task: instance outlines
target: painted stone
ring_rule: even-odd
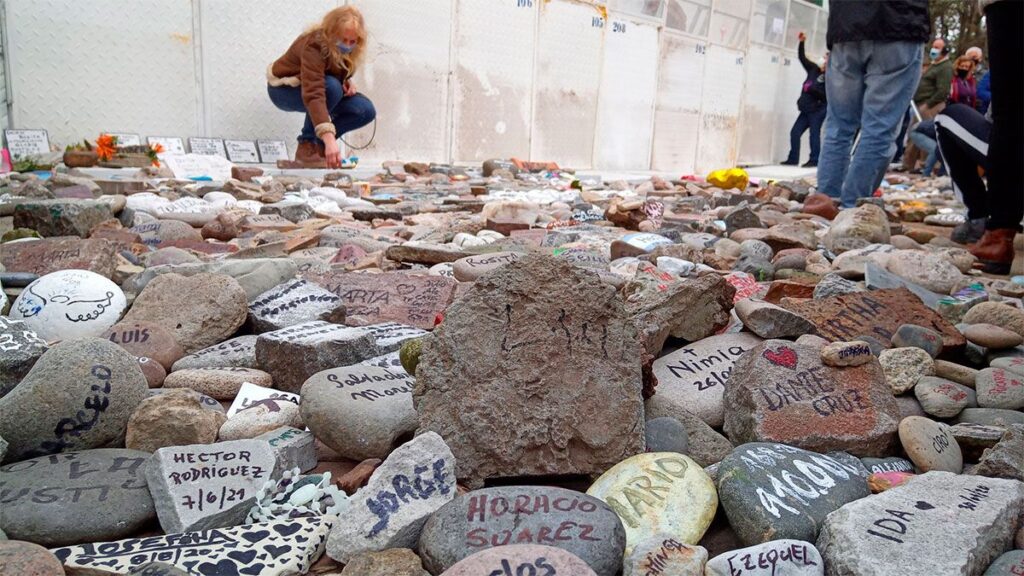
[[[888,458],[863,458],[862,462],[866,469],[871,473],[900,472],[914,472],[914,466],[912,462],[904,458],[896,457]]]
[[[51,550],[68,570],[77,573],[123,574],[135,566],[148,562],[159,561],[183,570],[190,574],[217,575],[287,576],[306,573],[321,554],[334,517],[306,517],[194,532],[171,534],[146,538],[132,538],[114,542],[92,543]]]
[[[22,321],[42,339],[49,341],[98,336],[117,322],[128,305],[123,291],[107,278],[86,270],[63,270],[45,275],[28,285],[16,299],[11,307],[10,318]]]
[[[816,546],[829,568],[829,574],[855,574],[867,576],[881,576],[897,573],[917,576],[948,575],[978,575],[1011,544],[1019,517],[1024,511],[1024,486],[1021,482],[939,472],[930,472],[913,478],[903,485],[846,505],[828,517],[816,542]]]
[[[581,559],[562,549],[549,546],[530,544],[521,544],[495,547],[478,552],[460,561],[445,571],[441,576],[476,576],[482,574],[498,576],[513,575],[541,574],[575,576],[596,576],[595,572]]]
[[[166,533],[172,533],[233,526],[242,523],[254,502],[258,490],[270,479],[276,464],[276,456],[267,441],[239,440],[213,444],[167,447],[157,450],[146,464],[145,474],[161,526]]]
[[[145,452],[122,449],[94,449],[32,458],[0,467],[0,491],[3,495],[0,507],[0,523],[10,539],[29,541],[47,546],[58,546],[131,535],[144,527],[155,518],[154,504],[143,475],[143,467],[150,454]]]
[[[431,515],[423,529],[419,544],[419,553],[430,573],[440,573],[466,558],[482,550],[516,544],[538,544],[557,547],[583,559],[599,576],[614,576],[620,568],[626,540],[624,528],[618,516],[605,504],[596,498],[563,488],[535,486],[503,486],[472,491],[456,498]]]
[[[588,489],[587,494],[603,501],[618,514],[626,530],[627,542],[625,553],[629,554],[638,542],[654,535],[663,534],[686,544],[697,544],[715,516],[718,500],[714,484],[706,472],[689,457],[677,453],[640,453],[616,465],[599,477]]]
[[[752,443],[740,446],[721,462],[718,471],[718,494],[731,526],[742,543],[749,545],[780,539],[814,540],[826,516],[846,504],[869,495],[866,479],[859,475],[858,469],[833,458],[782,444]]]
[[[809,542],[792,539],[779,539],[749,547],[730,551],[712,558],[707,564],[705,576],[823,576],[825,572],[825,564],[817,549]]]
[[[963,467],[963,458],[959,445],[953,436],[948,425],[934,421],[924,417],[910,416],[901,421],[899,427],[899,437],[905,451],[910,459],[921,472],[936,470],[960,473]]]

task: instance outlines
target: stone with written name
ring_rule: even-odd
[[[81,338],[58,344],[43,354],[18,386],[0,400],[0,435],[10,444],[4,461],[14,461],[50,454],[101,447],[116,441],[123,435],[130,415],[146,397],[148,388],[144,375],[135,358],[115,344],[99,338]]]
[[[305,274],[306,278],[339,296],[346,308],[346,322],[350,325],[367,325],[390,321],[428,330],[433,329],[435,317],[446,309],[453,299],[457,282],[453,279],[438,276],[409,274],[398,272],[389,272],[380,274],[351,273]]]
[[[516,544],[497,547],[483,550],[463,559],[445,571],[442,576],[476,576],[481,574],[501,576],[508,574],[516,575],[537,574],[576,576],[596,576],[595,572],[583,560],[569,552],[556,547],[532,544]]]
[[[888,458],[863,458],[862,462],[865,468],[871,473],[900,472],[914,472],[914,467],[912,462],[904,458],[896,457]]]
[[[301,390],[302,401],[301,406],[303,421],[318,438],[340,455],[355,460],[386,457],[398,438],[414,432],[418,426],[417,414],[413,406],[412,393],[415,380],[402,369],[356,365],[317,372],[304,383]]]
[[[817,549],[811,544],[805,541],[790,539],[779,539],[749,547],[731,551],[717,556],[708,561],[705,576],[823,576],[825,572],[825,565]]]
[[[254,439],[267,441],[276,454],[279,468],[285,470],[298,468],[303,472],[313,469],[318,463],[315,446],[315,438],[311,432],[288,426],[283,426],[260,435]]]
[[[684,544],[672,537],[661,535],[655,535],[640,541],[624,559],[623,576],[703,576],[708,556],[708,551],[704,547]]]
[[[987,368],[979,372],[976,380],[977,402],[979,406],[986,408],[1017,410],[1024,408],[1024,375],[1007,369],[995,367],[997,368]]]
[[[256,368],[255,348],[257,335],[243,335],[200,350],[185,356],[174,362],[171,370],[174,371],[186,369],[228,367]]]
[[[367,484],[352,496],[344,521],[335,526],[328,539],[327,553],[333,559],[346,564],[353,556],[361,553],[399,547],[410,548],[415,546],[428,517],[455,497],[455,459],[447,445],[437,433],[427,432],[400,446],[374,471]]]
[[[0,315],[0,399],[16,387],[36,362],[48,348],[46,342],[37,336],[35,332],[22,321],[12,319]]]
[[[600,576],[614,576],[621,566],[626,537],[621,521],[611,509],[597,498],[562,488],[538,486],[506,486],[476,490],[459,496],[432,515],[423,529],[418,551],[427,569],[433,573],[441,573],[465,558],[484,550],[519,544],[538,544],[560,548],[582,559]]]
[[[855,340],[848,342],[835,342],[827,344],[821,348],[820,355],[822,362],[826,365],[836,367],[858,366],[870,362],[873,357],[872,350],[867,342]]]
[[[122,574],[143,563],[156,561],[171,565],[190,574],[211,575],[226,575],[287,576],[306,573],[322,552],[327,535],[333,521],[332,517],[314,516],[180,534],[86,544],[52,550],[68,570],[77,573]]]
[[[781,444],[752,443],[739,446],[721,463],[718,472],[718,494],[723,508],[740,541],[748,545],[783,539],[813,541],[827,516],[847,503],[869,495],[866,479],[859,475],[857,468],[827,456]]]
[[[8,272],[20,272],[44,275],[61,270],[70,269],[89,270],[107,278],[113,276],[116,266],[116,245],[112,242],[103,239],[48,238],[31,241],[8,242],[0,246],[0,262]]]
[[[738,333],[713,336],[696,341],[654,361],[653,368],[658,384],[655,396],[648,401],[659,403],[667,396],[671,396],[712,427],[721,427],[724,421],[724,411],[723,396],[729,376],[736,361],[743,353],[762,341],[759,337],[749,333]]]
[[[203,238],[199,230],[184,222],[173,220],[159,220],[132,227],[130,231],[139,235],[143,243],[154,248],[164,243],[170,244],[179,241],[188,241],[201,242]]]
[[[686,455],[665,452],[636,455],[616,465],[599,477],[587,490],[587,494],[603,501],[617,513],[624,525],[627,539],[625,553],[629,555],[638,542],[663,533],[686,544],[697,544],[715,516],[718,504],[714,483],[704,470]]]
[[[900,288],[848,294],[804,302],[782,302],[782,306],[799,314],[813,323],[821,336],[831,340],[852,340],[863,334],[872,335],[887,345],[898,328],[904,324],[912,324],[929,328],[942,334],[943,346],[948,349],[963,347],[966,340],[955,327],[932,310],[923,305],[918,298],[906,289]]]
[[[950,431],[949,426],[920,416],[909,416],[901,421],[899,427],[899,437],[905,451],[920,472],[927,472],[933,470],[945,471],[960,473],[963,467],[963,459],[960,447]]]
[[[260,440],[238,440],[206,445],[195,445],[168,447],[157,450],[146,464],[145,473],[150,493],[152,494],[160,524],[166,533],[173,533],[234,526],[243,522],[255,500],[257,491],[270,479],[276,465],[276,457],[268,442]]]
[[[725,432],[734,443],[758,441],[779,442],[815,451],[843,450],[858,456],[885,455],[895,444],[895,433],[899,418],[898,408],[878,362],[874,360],[861,366],[836,368],[821,363],[819,350],[782,340],[768,340],[752,348],[737,361],[725,392]]]
[[[914,394],[926,414],[941,418],[951,418],[957,415],[965,408],[971,406],[977,406],[975,391],[965,386],[940,378],[927,376],[919,379],[914,388]]]
[[[497,268],[508,263],[516,261],[520,258],[520,254],[515,252],[496,252],[487,254],[468,256],[454,261],[452,265],[455,279],[461,281],[468,282],[473,281],[484,273]]]
[[[271,331],[314,320],[341,323],[345,321],[345,309],[337,295],[305,280],[292,280],[261,294],[249,303],[249,321],[255,332],[259,333]]]
[[[105,331],[100,337],[106,338],[138,357],[145,357],[154,360],[168,370],[184,355],[184,351],[170,331],[159,325],[148,322],[119,322]]]
[[[815,544],[832,574],[857,574],[867,576],[888,576],[897,566],[899,573],[916,576],[949,575],[977,575],[1011,544],[1019,517],[1024,511],[1024,484],[1018,481],[994,479],[941,472],[931,472],[911,478],[907,483],[874,496],[848,504],[828,517]]]
[[[61,546],[100,539],[116,538],[135,533],[155,517],[154,506],[143,475],[143,467],[150,454],[145,452],[122,449],[95,449],[32,458],[0,467],[0,523],[9,538],[29,541],[47,546]]]
[[[117,322],[127,306],[125,294],[116,284],[101,275],[85,270],[63,270],[40,277],[25,288],[11,306],[10,317],[15,320],[21,320],[42,339],[49,341],[98,336]]]

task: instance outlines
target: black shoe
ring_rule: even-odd
[[[798,161],[792,160],[788,160],[788,159],[780,163],[780,165],[787,166],[796,166],[798,165]]]
[[[818,164],[817,161],[809,161],[802,165],[803,168],[812,168],[817,167]]]

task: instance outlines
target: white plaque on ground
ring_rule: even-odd
[[[5,133],[6,145],[13,159],[31,156],[48,154],[50,150],[47,131],[43,129],[6,129]]]
[[[232,164],[227,159],[216,156],[207,156],[195,154],[163,154],[160,159],[173,171],[175,177],[183,179],[208,178],[218,181],[230,180]]]
[[[147,138],[147,143],[151,146],[155,144],[158,144],[163,147],[165,153],[176,154],[184,154],[186,153],[183,140],[178,137],[151,137],[153,136]]]
[[[230,406],[226,414],[228,418],[232,417],[235,413],[252,405],[253,403],[268,399],[281,400],[291,402],[298,405],[300,401],[300,396],[296,394],[256,385],[245,381],[240,388],[234,400]]]
[[[138,134],[115,132],[107,132],[106,134],[116,137],[118,146],[134,146],[141,145],[141,139]]]
[[[192,154],[216,156],[227,158],[223,139],[211,138],[207,138],[189,137],[189,146]]]
[[[259,163],[259,158],[256,145],[253,141],[231,140],[225,140],[224,144],[226,148],[227,156],[229,160],[235,163]]]
[[[259,140],[258,145],[261,162],[266,163],[274,163],[278,160],[286,160],[289,158],[287,148],[284,141],[272,140]]]

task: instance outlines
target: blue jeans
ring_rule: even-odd
[[[916,146],[927,153],[927,157],[924,163],[922,174],[927,176],[932,174],[933,169],[938,162],[938,149],[936,140],[931,138],[927,135],[917,131],[910,132],[910,138]]]
[[[809,138],[810,150],[809,162],[815,163],[819,161],[821,129],[826,117],[826,107],[818,110],[808,111],[801,111],[790,132],[790,149],[787,162],[795,164],[799,162],[802,135],[805,130],[810,130]]]
[[[338,136],[367,125],[374,120],[376,113],[373,103],[365,96],[360,93],[345,98],[342,82],[336,77],[326,75],[325,80],[327,107]],[[319,142],[315,132],[314,125],[303,101],[300,87],[282,86],[273,87],[268,85],[268,94],[273,104],[280,110],[291,112],[306,112],[305,121],[298,140]]]
[[[818,189],[840,201],[843,208],[854,207],[858,198],[870,197],[881,182],[896,147],[895,140],[900,128],[900,123],[919,82],[923,52],[919,43],[859,41],[835,44],[830,54],[826,76],[828,104],[824,144],[819,160],[818,173]],[[858,128],[862,134],[855,154],[851,161],[850,153]]]

